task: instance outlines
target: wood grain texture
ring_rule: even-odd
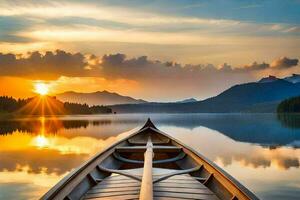
[[[181,175],[176,175],[160,182],[153,184],[153,195],[152,199],[163,200],[190,199],[197,199],[218,200],[215,194],[211,191],[204,185],[191,176],[187,174]],[[115,200],[136,199],[140,199],[141,182],[134,180],[122,175],[117,175],[113,174],[112,176],[106,178],[95,186],[85,195],[84,199],[102,200],[106,200],[110,199]],[[167,170],[163,169],[153,168],[153,177],[161,176],[163,174],[175,171],[176,170]],[[132,170],[132,173],[135,172],[139,174],[142,171],[138,170]]]

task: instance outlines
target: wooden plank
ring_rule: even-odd
[[[181,200],[184,198],[180,198],[168,197],[155,197],[152,199],[157,200]]]
[[[187,199],[197,199],[214,200],[218,200],[218,199],[215,195],[209,194],[192,194],[184,193],[176,192],[178,193],[172,192],[154,192],[154,196],[157,197],[171,197]]]
[[[159,183],[155,183],[154,186],[161,187],[169,187],[184,188],[208,188],[204,186],[205,185],[199,184],[190,184],[174,183],[176,182],[172,183],[158,182]]]
[[[145,152],[146,148],[146,146],[124,146],[120,147],[116,147],[116,149],[114,149],[118,152],[135,153],[141,153]],[[173,146],[154,146],[153,149],[154,153],[161,152],[179,152],[183,149],[181,147]]]
[[[154,186],[153,191],[159,192],[174,192],[179,191],[183,193],[187,193],[202,194],[213,194],[209,189],[205,188],[196,188],[198,189],[192,188],[182,188],[179,190],[176,189],[178,188],[160,187],[155,187]],[[140,187],[136,186],[138,187],[131,187],[113,188],[98,188],[92,189],[87,193],[90,194],[99,193],[116,192],[120,192],[125,191],[129,192],[134,191],[139,191],[140,189]]]
[[[159,182],[166,183],[173,183],[188,184],[201,184],[201,183],[195,180],[182,180],[184,179],[174,180],[175,179],[171,180],[167,179]]]
[[[105,180],[132,180],[132,178],[126,176],[120,175],[113,175],[115,176],[110,176],[104,179]]]
[[[159,182],[164,183],[173,183],[177,184],[192,185],[202,185],[201,183],[197,181],[193,181],[179,180],[169,180],[167,179]],[[157,183],[159,183],[158,181]]]
[[[128,187],[112,188],[94,188],[88,191],[88,194],[95,193],[102,193],[109,192],[124,191],[139,191],[140,189],[140,187],[138,186],[134,187]]]
[[[137,183],[130,183],[114,184],[99,184],[93,187],[94,188],[113,188],[128,187],[136,187],[136,186],[140,187],[140,182],[135,182]]]
[[[100,200],[129,200],[138,199],[139,196],[135,194],[136,195],[123,195],[119,196],[103,197],[93,197],[87,199]],[[83,198],[86,199],[88,198]]]
[[[153,160],[153,164],[157,164],[168,163],[175,162],[184,158],[187,155],[183,152],[181,152],[176,156],[164,159],[157,160]],[[122,162],[134,164],[144,164],[144,161],[142,160],[129,159],[122,156],[116,152],[114,152],[113,155],[115,158]]]
[[[117,196],[130,195],[139,195],[140,192],[138,191],[115,191],[117,192],[101,193],[96,193],[86,194],[85,199],[97,198],[102,197],[113,197]]]
[[[177,175],[170,177],[167,179],[162,181],[167,181],[165,180],[172,181],[187,182],[200,183],[196,179],[188,175]],[[131,182],[136,181],[134,182],[138,181],[131,178],[125,176],[119,175],[118,176],[112,177],[110,177],[103,179],[102,183],[107,183],[105,182],[109,181],[113,183],[120,182]],[[154,179],[161,177],[163,175],[155,175],[152,177],[156,177]],[[205,179],[204,177],[203,179]]]
[[[132,183],[141,182],[136,180],[130,179],[128,180],[104,180],[99,183],[102,184],[117,184],[128,183]]]
[[[206,180],[206,178],[204,178],[200,177],[196,179],[197,178],[191,178],[193,179],[188,178],[176,177],[170,177],[167,179],[165,180],[176,181],[181,181],[185,180],[187,182],[191,182],[200,183],[198,182],[202,183],[200,181]],[[153,178],[155,179],[158,177]]]
[[[138,135],[132,138],[129,138],[128,141],[129,143],[137,145],[142,145],[147,143],[147,139],[143,138],[145,137],[139,138]],[[152,142],[154,145],[165,144],[169,143],[170,141],[170,139],[166,138],[152,137]]]
[[[192,179],[193,181],[194,178],[187,174],[182,174],[180,175],[175,175],[171,177],[167,178],[170,179]],[[161,175],[153,175],[154,177],[158,177],[166,174],[161,174],[163,175],[159,174]]]
[[[122,170],[114,169],[110,169],[106,167],[99,165],[97,165],[97,168],[101,171],[112,173],[118,174],[129,177],[130,178],[137,180],[141,180],[140,176],[138,176],[134,174],[128,172],[128,170]]]
[[[175,175],[184,174],[185,174],[197,171],[202,167],[200,166],[198,166],[193,168],[187,169],[186,169],[174,171],[170,173],[163,175],[155,180],[154,183],[162,181],[171,177]]]
[[[154,192],[174,192],[194,194],[214,194],[209,189],[205,188],[201,188],[200,190],[200,188],[194,189],[196,188],[181,188],[179,191],[178,188],[161,187],[154,187]]]

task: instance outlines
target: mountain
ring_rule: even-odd
[[[198,101],[194,98],[187,98],[189,99],[185,99],[180,101],[173,102],[176,103],[187,103],[196,102]]]
[[[154,112],[177,113],[203,113],[207,112],[212,113],[241,112],[275,112],[276,108],[280,101],[291,97],[300,95],[300,83],[292,83],[286,80],[269,77],[273,81],[265,81],[267,80],[255,82],[236,85],[226,90],[217,96],[201,101],[186,103],[146,103],[135,105],[122,105],[110,106],[114,112],[120,113],[133,112]]]
[[[265,77],[258,81],[260,83],[265,83],[272,82],[277,80],[279,79],[275,76],[268,75],[270,76],[266,77]]]
[[[54,97],[48,96],[36,96],[31,98],[25,99],[19,99],[17,100],[11,97],[4,96],[0,96],[0,113],[10,114],[33,115],[54,115],[77,114],[107,114],[112,113],[111,109],[105,106],[89,106],[86,104],[71,103],[67,102],[63,103]]]
[[[300,81],[300,74],[291,74],[293,75],[285,78],[283,79],[292,83],[299,83]]]
[[[103,92],[99,91],[91,93],[79,93],[71,91],[66,92],[59,94],[56,95],[57,99],[58,99],[64,102],[85,103],[89,105],[105,105],[126,104],[133,104],[146,103],[146,101],[139,99],[135,99],[131,97],[125,96],[120,95],[116,93],[112,93],[104,90]]]

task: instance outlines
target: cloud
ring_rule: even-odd
[[[218,66],[210,64],[180,64],[172,61],[166,62],[157,61],[150,60],[145,56],[135,58],[127,59],[125,54],[115,54],[113,55],[107,55],[103,56],[102,61],[103,71],[108,74],[114,74],[125,75],[129,76],[131,74],[140,75],[142,74],[150,76],[154,75],[163,76],[167,74],[169,76],[178,76],[179,73],[183,78],[185,75],[192,76],[196,76],[200,74],[205,74],[209,72],[212,73],[241,73],[254,72],[261,71],[269,69],[284,70],[286,68],[292,67],[298,65],[298,59],[292,59],[285,57],[280,58],[275,60],[271,64],[264,62],[260,63],[256,62],[239,67],[234,67],[229,64],[225,63]]]
[[[52,87],[59,91],[66,90],[74,90],[88,86],[92,90],[108,90],[127,93],[132,96],[137,97],[151,98],[155,99],[155,93],[161,98],[162,94],[157,93],[157,86],[159,86],[161,93],[168,93],[167,99],[191,96],[195,94],[195,91],[201,91],[201,96],[196,97],[201,98],[215,95],[233,85],[253,80],[257,74],[264,73],[269,70],[284,71],[289,66],[295,65],[297,59],[280,58],[272,62],[272,66],[267,63],[254,63],[240,67],[235,67],[229,64],[225,63],[219,66],[208,63],[192,64],[181,64],[174,61],[165,61],[150,59],[146,56],[129,58],[124,54],[119,53],[115,54],[108,54],[101,57],[92,54],[76,53],[72,53],[61,50],[47,51],[43,53],[37,51],[24,54],[16,54],[10,53],[6,54],[0,53],[0,76],[4,76],[17,77],[34,80],[47,80],[54,83]],[[62,87],[66,85],[69,87]],[[127,88],[125,90],[120,88]],[[73,85],[73,87],[68,86]]]
[[[282,70],[293,67],[298,65],[298,59],[293,59],[285,57],[281,57],[281,58],[276,59],[269,64],[264,62],[260,63],[256,62],[254,62],[251,64],[246,65],[240,68],[236,68],[232,70],[234,71],[260,71],[269,69],[274,70]]]
[[[263,63],[252,62],[254,63],[246,65],[241,69],[244,70],[248,70],[246,71],[255,70],[263,70],[268,68],[271,66],[268,64],[263,62]]]
[[[291,27],[285,30],[284,32],[291,33],[300,33],[300,26],[294,26],[292,27]]]
[[[60,42],[91,41],[122,42],[140,43],[163,44],[176,44],[199,45],[210,44],[214,45],[225,44],[240,44],[249,45],[255,43],[270,43],[266,38],[275,34],[284,34],[289,35],[295,27],[289,24],[283,25],[286,30],[292,30],[283,32],[275,26],[283,26],[281,22],[277,24],[261,23],[256,23],[250,20],[246,21],[244,20],[216,17],[207,17],[192,15],[171,14],[166,12],[153,11],[138,9],[134,6],[122,5],[123,6],[109,5],[103,3],[87,2],[83,3],[68,1],[49,1],[41,2],[5,1],[0,4],[0,15],[12,30],[5,37],[1,37],[1,41],[40,41]],[[15,23],[19,20],[23,20],[25,23]],[[4,29],[0,29],[0,37],[3,30]]]
[[[58,1],[38,3],[24,3],[20,1],[15,4],[11,4],[8,0],[6,3],[0,3],[0,16],[24,16],[37,17],[45,19],[64,17],[79,17],[100,20],[104,20],[127,24],[150,26],[160,24],[179,24],[202,25],[223,25],[230,26],[239,24],[239,20],[219,19],[211,19],[196,17],[187,17],[167,15],[160,13],[149,12],[149,11],[137,9],[133,7],[124,6],[122,7],[109,5],[90,3],[62,2]]]
[[[20,54],[14,54],[10,53],[6,54],[0,53],[0,67],[2,76],[14,76],[27,77],[41,79],[53,79],[57,78],[61,76],[89,76],[89,72],[96,66],[98,65],[95,56],[92,55],[86,56],[81,53],[69,53],[62,50],[56,50],[55,52],[47,51],[43,54],[37,51],[28,53],[24,55]]]
[[[220,71],[212,64],[199,64],[195,65],[189,64],[184,65],[176,63],[172,61],[168,62],[164,62],[156,60],[151,60],[146,56],[142,56],[134,58],[129,58],[124,54],[111,54],[100,57],[94,55],[79,53],[72,53],[61,50],[54,51],[47,51],[43,53],[37,51],[24,54],[19,54],[7,53],[9,54],[0,53],[0,76],[7,76],[26,77],[34,79],[57,79],[62,76],[69,77],[101,77],[115,79],[123,78],[128,79],[136,79],[140,80],[158,77],[170,78],[179,77],[192,77],[197,78],[197,74],[216,72]]]
[[[29,167],[28,172],[36,174],[42,173],[43,170],[48,174],[54,174],[61,175],[69,171],[75,166],[79,165],[86,157],[86,154],[78,154],[74,153],[66,154],[62,154],[58,150],[48,149],[43,149],[38,152],[33,149],[25,150],[24,149],[21,151],[4,151],[0,153],[1,158],[2,162],[1,161],[0,171],[15,171],[19,169],[21,165],[22,167],[27,166]],[[26,157],[28,159],[23,159]],[[59,168],[56,166],[60,166]]]
[[[291,59],[286,57],[282,57],[278,59],[273,61],[271,64],[271,67],[281,69],[290,68],[298,65],[298,61],[300,60],[296,59]]]
[[[226,63],[223,64],[219,66],[219,70],[226,71],[232,71],[233,70],[232,66]]]
[[[105,76],[116,77],[124,77],[136,79],[150,79],[163,78],[167,79],[172,78],[193,78],[198,79],[202,73],[203,74],[214,72],[218,72],[218,69],[214,65],[210,64],[198,64],[194,65],[190,64],[183,65],[172,61],[168,61],[164,62],[157,60],[149,60],[147,56],[139,56],[141,57],[127,59],[126,54],[112,54],[110,55],[104,55],[102,59],[102,72]]]
[[[268,69],[272,69],[281,70],[295,66],[298,64],[298,59],[294,59],[283,57],[275,60],[270,64],[264,62],[262,63],[253,62],[252,64],[245,65],[242,67],[234,67],[226,63],[219,66],[216,66],[212,64],[182,64],[171,61],[162,61],[149,59],[147,56],[143,56],[131,58],[127,58],[126,54],[108,54],[101,57],[92,54],[72,53],[61,50],[54,51],[46,51],[44,54],[38,51],[30,52],[26,54],[0,53],[0,76],[12,76],[27,77],[35,79],[56,79],[63,76],[68,77],[94,77],[135,79],[139,80],[159,77],[170,78],[180,77],[183,78],[193,78],[197,79],[202,76],[209,74],[213,75],[225,73],[242,73],[260,71]]]

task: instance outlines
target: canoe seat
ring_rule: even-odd
[[[125,176],[129,178],[133,179],[137,181],[141,181],[142,179],[141,175],[136,175],[129,172],[127,171],[129,170],[122,170],[110,169],[100,165],[97,165],[97,168],[101,171],[110,172],[108,173],[113,173]]]
[[[154,177],[153,183],[157,183],[164,180],[169,178],[173,176],[184,174],[186,174],[197,171],[202,167],[200,166],[195,167],[190,169],[179,170],[175,170],[172,172],[171,172],[158,176],[157,175],[155,179]]]
[[[118,152],[131,153],[131,152],[135,153],[139,152],[140,153],[144,153],[147,148],[145,147],[147,146],[124,146],[122,147],[116,147],[115,151]],[[173,146],[162,146],[156,145],[152,147],[154,148],[153,149],[154,153],[165,152],[169,153],[178,152],[178,153],[183,150],[182,149],[181,147]]]
[[[198,166],[193,168],[180,170],[169,170],[168,173],[157,175],[156,174],[153,178],[153,183],[156,183],[164,180],[170,178],[170,177],[179,175],[186,174],[200,170],[202,166]],[[125,176],[129,178],[133,179],[137,181],[142,181],[142,175],[140,175],[140,173],[135,173],[130,172],[135,170],[122,170],[110,169],[100,165],[96,166],[99,170],[107,172]],[[201,181],[205,181],[208,179],[206,178],[196,177],[192,177],[196,180]],[[103,180],[103,179],[100,180],[96,182],[104,181]]]
[[[149,137],[142,137],[138,135],[132,138],[130,138],[127,140],[130,144],[137,145],[143,145],[147,144],[147,138]],[[155,145],[168,144],[170,141],[170,139],[165,137],[166,138],[163,138],[151,136],[152,142]]]
[[[173,199],[171,200],[188,199],[199,199],[218,200],[215,194],[204,185],[188,174],[181,174],[172,176],[160,181],[153,184],[153,199],[158,200],[166,200]],[[112,200],[139,199],[139,195],[140,191],[141,183],[140,181],[129,178],[129,177],[113,173],[112,175],[104,179],[92,188],[87,192],[83,199],[106,200]],[[162,176],[165,174],[171,174],[178,170],[173,170],[157,168],[153,168],[153,175],[154,179]],[[140,168],[138,169],[126,170],[127,172],[132,174],[141,176],[144,169]]]
[[[172,158],[165,159],[159,160],[153,160],[153,164],[159,164],[166,163],[175,162],[184,158],[186,155],[182,150],[178,155]],[[145,162],[142,160],[135,160],[126,158],[121,156],[119,153],[115,152],[114,151],[113,155],[115,158],[121,161],[127,163],[138,164],[142,164]]]

